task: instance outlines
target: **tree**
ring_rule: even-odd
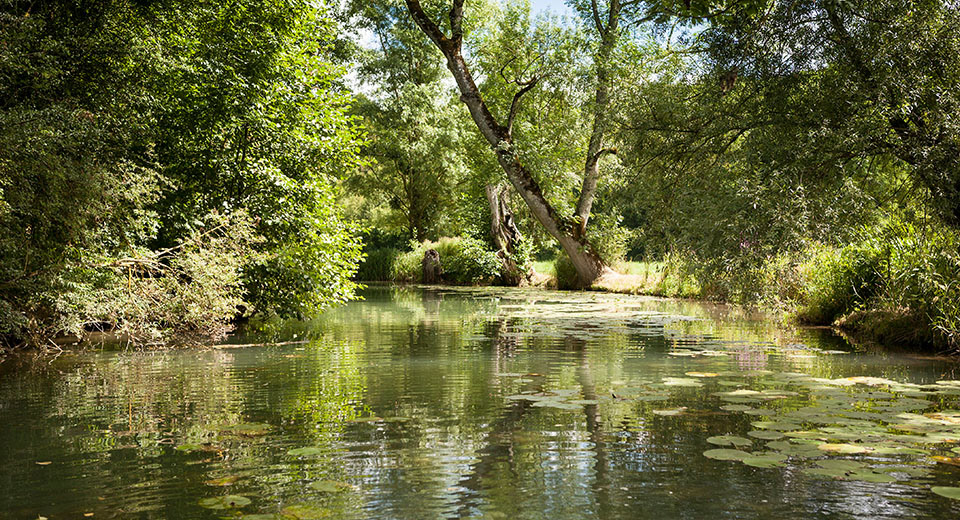
[[[7,0],[0,11],[0,241],[0,340],[14,344],[46,342],[50,336],[125,320],[145,319],[158,328],[173,329],[196,318],[224,326],[239,312],[236,303],[289,315],[304,314],[351,297],[356,286],[350,279],[360,253],[358,239],[341,216],[336,201],[338,176],[358,164],[359,130],[348,112],[350,97],[338,84],[342,73],[331,54],[333,27],[326,10],[298,0],[246,0],[224,4],[208,1],[184,3],[129,1],[24,2]]]
[[[581,284],[588,287],[608,268],[587,237],[587,226],[596,192],[600,158],[616,150],[604,146],[607,129],[611,77],[609,69],[610,56],[619,39],[620,26],[624,6],[637,3],[611,0],[603,13],[595,1],[591,4],[592,21],[601,39],[595,61],[596,75],[594,118],[590,142],[584,161],[582,185],[575,215],[562,216],[546,197],[539,182],[521,161],[514,142],[513,129],[521,100],[544,78],[535,73],[528,77],[518,77],[514,79],[517,88],[505,119],[495,117],[481,94],[462,52],[464,33],[464,0],[454,0],[445,23],[449,36],[424,9],[418,0],[406,0],[407,6],[415,22],[443,54],[460,91],[462,100],[467,106],[476,125],[487,142],[494,150],[499,164],[536,219],[559,243],[574,265]]]

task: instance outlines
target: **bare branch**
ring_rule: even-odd
[[[522,96],[534,88],[539,81],[541,77],[535,77],[524,84],[524,86],[515,94],[511,104],[506,130],[508,138],[512,137],[512,130],[517,112],[519,107],[519,102]]]
[[[505,62],[501,68],[499,72],[500,75],[504,82],[509,83],[514,81],[512,81],[507,79],[505,76],[504,72],[507,66],[508,66],[519,57],[518,56],[514,56]]]

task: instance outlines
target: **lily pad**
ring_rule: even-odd
[[[326,493],[337,493],[352,490],[353,486],[347,483],[328,480],[323,480],[321,481],[316,481],[309,484],[309,487],[314,490]]]
[[[868,451],[866,447],[849,444],[844,444],[824,443],[817,446],[819,450],[833,453],[846,454],[858,454],[865,453]]]
[[[951,499],[956,500],[960,500],[960,487],[935,486],[931,488],[932,492],[938,495]]]
[[[232,509],[245,507],[251,503],[250,499],[240,495],[225,495],[227,496],[203,498],[199,502],[199,506],[209,509],[223,510],[224,509]]]
[[[236,475],[232,475],[208,480],[204,482],[206,485],[215,486],[228,486],[233,484],[238,481],[240,477]]]
[[[313,520],[329,518],[333,516],[333,512],[329,509],[317,503],[306,502],[291,505],[284,508],[282,512],[284,516],[298,520]]]
[[[799,430],[801,426],[794,423],[770,421],[755,421],[750,424],[759,429],[779,431],[792,431]]]
[[[746,412],[754,409],[750,406],[741,404],[731,404],[725,405],[720,407],[721,410],[735,412]]]
[[[740,450],[726,449],[712,449],[703,452],[703,455],[708,458],[716,460],[733,461],[741,461],[745,458],[751,456],[751,454]]]
[[[347,422],[359,423],[363,423],[378,422],[384,420],[380,417],[376,416],[364,416],[360,417],[357,417],[347,420]]]
[[[652,413],[656,415],[663,416],[676,416],[681,414],[688,408],[684,407],[681,407],[673,409],[657,410],[653,410]]]
[[[764,440],[779,440],[784,438],[786,436],[782,433],[777,431],[759,430],[751,431],[747,433],[748,436]]]
[[[864,464],[860,462],[850,460],[834,459],[827,459],[825,460],[819,460],[815,463],[820,467],[826,469],[832,469],[845,471],[858,471],[864,468]]]
[[[757,455],[752,455],[743,459],[742,462],[746,465],[761,468],[768,468],[784,466],[783,462],[788,458],[786,456],[778,453],[765,453]]]
[[[262,423],[244,423],[242,424],[232,425],[221,428],[221,433],[231,434],[249,437],[253,437],[262,436],[267,434],[274,428],[271,425]]]
[[[805,468],[801,470],[804,474],[813,476],[836,479],[841,479],[845,477],[847,473],[847,471],[840,469],[816,468]]]
[[[292,449],[287,452],[288,455],[296,457],[313,457],[323,455],[328,451],[324,448],[316,447],[304,447]]]
[[[663,379],[663,384],[667,386],[686,387],[700,387],[704,385],[695,379],[687,378],[680,378],[668,377]]]
[[[735,436],[724,435],[720,436],[715,436],[705,439],[708,443],[720,446],[732,446],[739,447],[750,446],[754,443],[750,440],[742,437]]]
[[[857,471],[849,474],[846,478],[849,480],[856,480],[875,483],[890,483],[898,481],[895,477],[885,473],[879,473],[871,471]]]

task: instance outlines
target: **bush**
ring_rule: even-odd
[[[401,251],[395,248],[388,247],[373,249],[366,253],[366,257],[360,265],[355,278],[360,281],[388,281],[393,279],[394,265],[397,259],[401,255]]]
[[[866,243],[837,248],[814,246],[807,258],[798,268],[803,282],[800,297],[801,305],[795,316],[802,321],[815,324],[830,324],[840,317],[865,305],[880,291],[883,283],[880,272],[881,265],[884,259],[884,253],[876,249],[873,244]]]
[[[431,248],[438,251],[443,272],[442,279],[448,283],[473,285],[471,284],[489,283],[500,275],[501,263],[495,252],[488,250],[485,242],[469,237],[444,237],[435,242],[412,243],[412,250],[400,254],[394,261],[392,275],[392,279],[397,281],[422,282],[422,262],[425,252]]]

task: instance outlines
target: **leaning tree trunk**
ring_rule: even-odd
[[[516,225],[514,215],[507,202],[506,186],[489,184],[485,188],[486,195],[491,213],[491,233],[493,241],[498,251],[497,253],[503,267],[501,276],[502,282],[506,285],[517,286],[529,278],[529,273],[523,271],[516,262],[516,254],[522,238]]]
[[[461,94],[461,100],[466,105],[480,132],[495,151],[498,162],[509,180],[528,206],[532,214],[552,237],[557,240],[574,265],[581,286],[590,286],[607,268],[586,237],[576,219],[562,219],[545,197],[537,181],[521,162],[513,145],[512,128],[520,98],[535,86],[540,78],[536,77],[524,83],[514,97],[506,125],[499,124],[484,101],[462,54],[463,22],[463,0],[454,0],[449,15],[451,37],[447,36],[433,20],[424,12],[419,0],[406,0],[406,4],[415,22],[443,53]]]

